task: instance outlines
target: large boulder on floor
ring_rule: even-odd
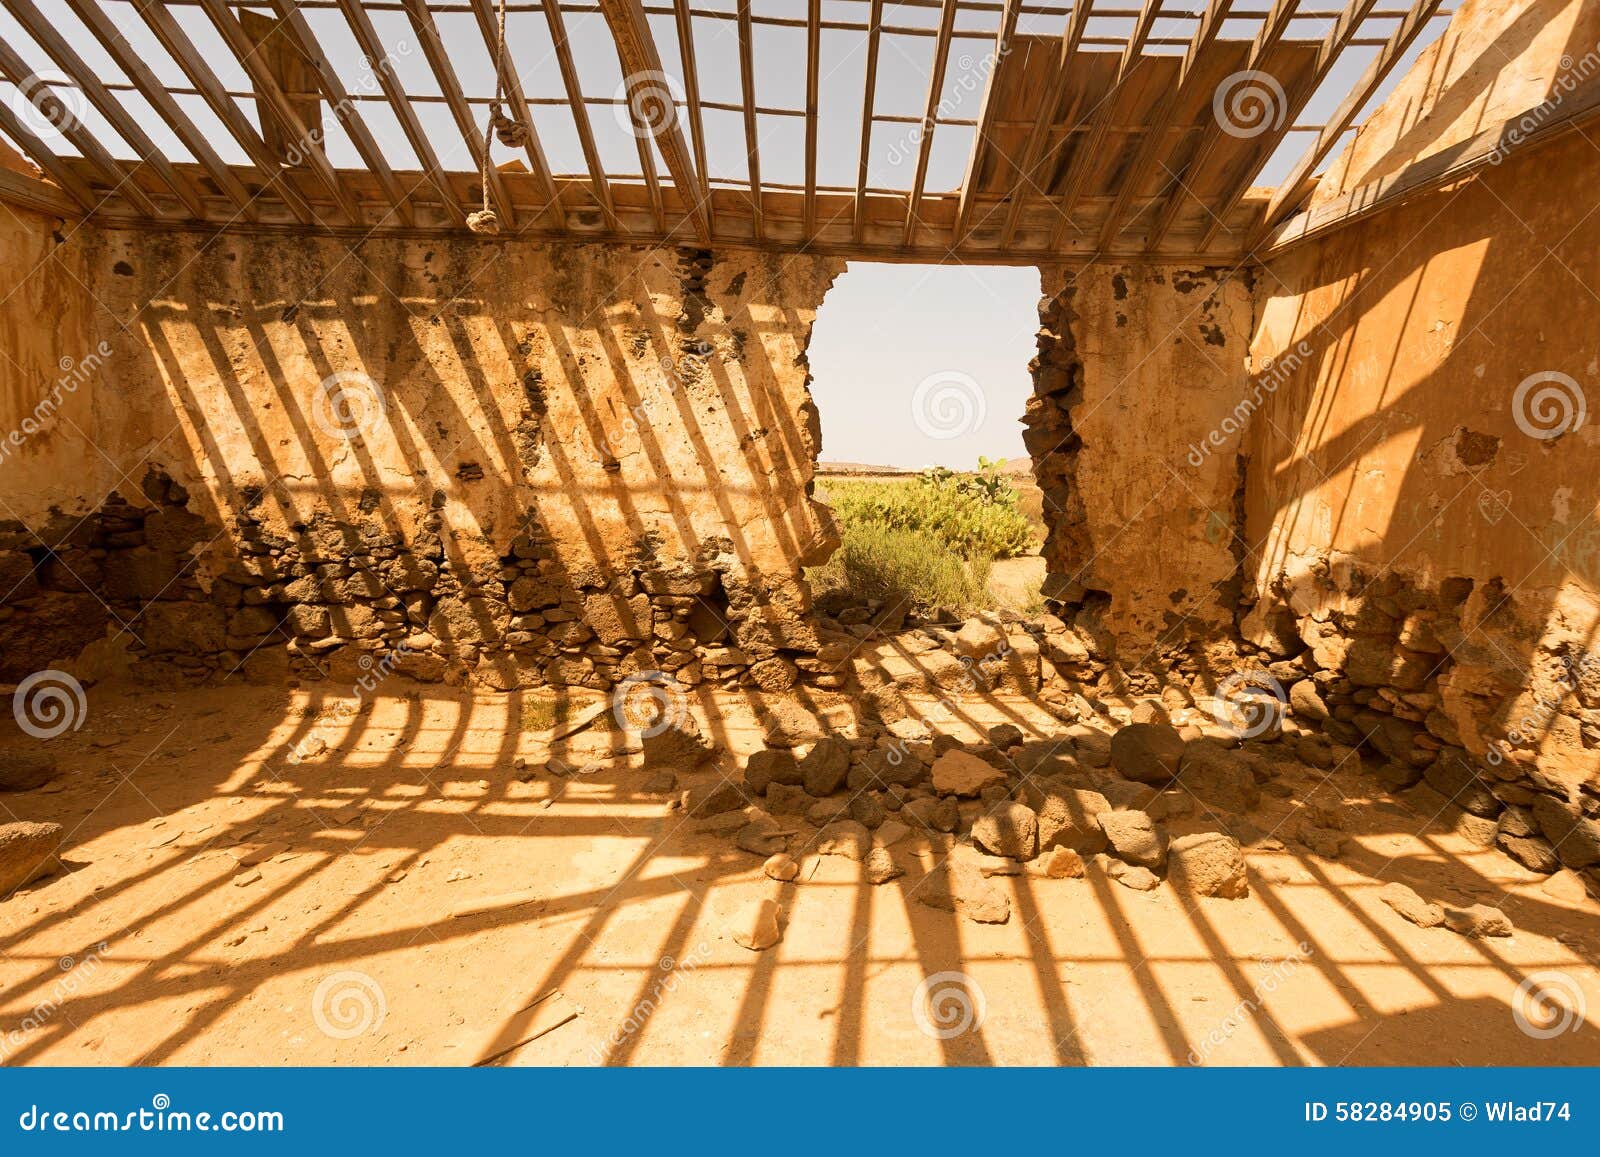
[[[996,806],[973,822],[971,832],[974,843],[990,854],[1020,861],[1031,860],[1037,853],[1038,818],[1032,809],[1023,804],[1008,802]]]
[[[62,826],[52,823],[21,822],[0,824],[0,901],[4,900],[19,887],[48,872],[55,862],[63,837]]]
[[[815,849],[818,854],[840,856],[859,862],[865,861],[873,845],[870,831],[863,825],[853,820],[838,820],[819,830],[815,838]]]
[[[1119,729],[1112,737],[1110,744],[1111,765],[1125,778],[1148,784],[1164,784],[1177,775],[1185,746],[1183,739],[1171,725],[1160,723],[1133,723]]]
[[[826,737],[816,742],[799,764],[800,782],[809,795],[820,798],[832,794],[843,785],[850,767],[852,752],[849,744],[836,737]]]
[[[1008,922],[1010,914],[1009,897],[1003,889],[984,874],[971,849],[958,848],[941,866],[918,880],[912,887],[912,893],[922,904],[944,911],[957,911],[973,922],[991,924]]]
[[[799,764],[791,751],[780,749],[764,749],[752,753],[745,766],[744,781],[748,790],[755,794],[765,794],[771,784],[797,785],[801,782]]]
[[[1180,762],[1178,781],[1182,787],[1209,808],[1242,815],[1260,804],[1260,791],[1251,769],[1238,754],[1214,740],[1201,739],[1187,745]]]
[[[23,749],[0,750],[0,791],[28,791],[43,786],[56,776],[57,771],[55,758],[46,751]]]
[[[683,808],[690,817],[700,819],[714,816],[747,806],[749,801],[741,785],[724,780],[697,786],[684,793]]]
[[[825,738],[826,729],[818,717],[799,703],[791,699],[777,699],[768,705],[764,714],[763,723],[767,743],[772,746],[790,748]]]
[[[1578,805],[1542,793],[1533,800],[1532,812],[1543,834],[1555,847],[1561,861],[1569,867],[1579,869],[1600,863],[1600,821],[1584,815]]]
[[[979,796],[985,787],[1006,782],[1006,773],[976,756],[958,749],[952,749],[937,758],[932,767],[932,783],[935,791],[941,794],[974,798]]]
[[[953,646],[959,656],[977,662],[1003,652],[1007,645],[1007,635],[997,620],[985,616],[969,618],[954,637]]]
[[[1442,924],[1445,919],[1444,909],[1439,905],[1426,901],[1409,886],[1399,882],[1391,882],[1379,890],[1379,898],[1406,920],[1420,927],[1429,928]]]
[[[1114,855],[1124,862],[1154,870],[1159,869],[1165,857],[1165,842],[1151,817],[1144,811],[1110,811],[1100,815],[1099,820]]]
[[[706,763],[718,751],[715,742],[702,734],[693,716],[685,714],[680,718],[673,719],[658,731],[644,734],[641,740],[645,767],[650,770],[669,770],[679,773],[690,771]]]
[[[919,797],[907,801],[899,815],[915,828],[933,832],[952,833],[959,823],[960,813],[954,800],[934,797]]]
[[[1111,805],[1104,795],[1096,791],[1075,788],[1055,778],[1036,781],[1025,781],[1023,788],[1024,800],[1037,814],[1038,846],[1041,852],[1057,847],[1067,848],[1085,856],[1104,850],[1108,842],[1098,820],[1100,814],[1111,810]]]
[[[1223,833],[1207,832],[1173,838],[1167,848],[1167,879],[1179,893],[1233,899],[1244,898],[1249,891],[1244,857],[1239,842]]]

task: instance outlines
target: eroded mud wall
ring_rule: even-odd
[[[1059,666],[1068,671],[1090,671],[1111,660],[1136,681],[1171,669],[1190,674],[1230,662],[1240,560],[1237,534],[1241,478],[1237,438],[1218,442],[1246,391],[1245,361],[1253,317],[1248,275],[1214,270],[1099,266],[1075,272],[1047,269],[1026,437],[1044,497],[1048,599],[1075,636],[1052,651]]]
[[[106,343],[105,387],[74,429],[57,431],[63,460],[108,459],[127,477],[99,488],[68,474],[48,504],[80,528],[54,546],[91,555],[106,611],[95,634],[111,635],[148,677],[359,673],[379,663],[425,679],[475,680],[499,687],[563,684],[602,687],[635,670],[662,670],[685,682],[740,678],[781,686],[815,660],[799,567],[826,556],[832,531],[808,496],[819,433],[806,385],[805,346],[816,308],[840,265],[827,260],[500,242],[370,241],[108,232],[74,240],[95,309],[89,340]],[[84,641],[36,627],[56,658],[71,658]],[[49,530],[51,516],[35,508],[30,528]]]
[[[1329,715],[1329,732],[1387,755],[1397,784],[1422,774],[1470,829],[1540,870],[1600,864],[1600,543],[1600,434],[1591,409],[1600,394],[1600,219],[1591,212],[1600,158],[1592,132],[1507,156],[1470,182],[1426,196],[1340,230],[1271,262],[1262,279],[1252,363],[1268,399],[1249,432],[1247,523],[1253,561],[1250,594],[1260,597],[1244,632],[1276,656],[1295,656],[1310,678],[1294,689],[1298,712]],[[1405,102],[1420,82],[1416,73],[1396,95]]]

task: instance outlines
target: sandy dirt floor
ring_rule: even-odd
[[[894,849],[914,870],[874,888],[850,859],[802,855],[798,883],[767,880],[760,860],[643,788],[648,776],[620,734],[589,730],[552,752],[549,699],[387,683],[366,703],[332,690],[207,689],[177,693],[93,687],[83,728],[51,742],[65,773],[43,790],[0,795],[0,816],[64,824],[66,868],[0,902],[0,1053],[9,1064],[1187,1064],[1600,1064],[1600,1031],[1586,1023],[1542,1040],[1518,1027],[1517,988],[1529,975],[1552,974],[1600,1016],[1600,904],[1554,894],[1500,851],[1477,848],[1382,793],[1353,761],[1331,773],[1312,769],[1250,818],[1265,832],[1288,827],[1297,808],[1330,805],[1341,817],[1347,846],[1332,860],[1285,839],[1282,851],[1251,851],[1249,898],[1181,900],[1168,884],[1141,894],[1092,869],[1086,878],[995,877],[1012,902],[1009,923],[985,926],[916,901],[920,875],[949,849],[914,835]],[[1509,939],[1477,940],[1408,924],[1376,896],[1393,879],[1447,904],[1500,904],[1517,926]],[[925,706],[927,725],[967,738],[1004,719],[1046,738],[1064,726],[1030,703],[977,699],[968,706]],[[695,705],[703,727],[735,754],[759,744],[752,697],[709,693]],[[738,946],[729,930],[749,901],[769,896],[784,908],[782,943],[759,954]],[[851,704],[839,699],[827,717],[848,733]],[[549,759],[577,774],[551,776]]]

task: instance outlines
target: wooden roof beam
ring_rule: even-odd
[[[1352,88],[1310,148],[1301,158],[1273,195],[1251,241],[1272,230],[1298,204],[1305,191],[1304,184],[1333,149],[1364,106],[1421,32],[1440,6],[1442,0],[1417,0],[1357,83]],[[1215,224],[1201,245],[1203,249],[1217,229]],[[1240,191],[1224,208],[1229,208],[1243,195]]]
[[[951,244],[957,246],[964,242],[980,168],[998,113],[998,102],[995,98],[995,83],[1000,64],[1009,53],[1021,5],[1020,0],[1005,0],[992,55],[992,63],[986,83],[973,140],[960,189],[957,211],[952,227]]]
[[[806,123],[803,232],[808,239],[815,234],[818,130],[820,91],[821,0],[808,0],[807,25],[806,104]]]
[[[193,185],[175,170],[168,159],[149,137],[119,99],[107,90],[96,74],[59,33],[52,22],[46,20],[30,0],[5,0],[6,6],[26,31],[74,80],[116,131],[141,157],[188,210],[193,218],[203,220],[207,216],[203,200]]]
[[[709,180],[703,112],[696,62],[692,17],[689,4],[685,2],[673,5],[684,77],[685,92],[696,171],[699,179],[700,207],[705,219],[707,233],[715,236],[715,225]]]
[[[873,120],[878,58],[880,46],[883,0],[872,0],[869,18],[865,86],[853,214],[853,236],[857,243],[862,242],[864,234],[864,212]]]
[[[904,243],[910,245],[914,238],[930,155],[935,122],[947,67],[958,0],[944,0],[932,64],[922,123],[917,162],[909,195],[904,233]]]
[[[762,241],[763,233],[758,124],[755,112],[753,46],[750,0],[738,0],[737,6],[741,88],[747,153],[748,179],[753,231],[756,241]]]
[[[647,145],[653,139],[669,171],[683,211],[701,241],[709,244],[709,232],[702,211],[701,183],[694,156],[685,138],[673,94],[668,87],[660,55],[640,0],[598,0],[612,34],[629,91],[630,112],[641,140],[641,154],[647,163],[646,174],[653,177],[654,165]],[[648,106],[634,98],[647,85]]]
[[[547,212],[558,227],[565,228],[566,218],[548,161],[541,144],[515,61],[507,43],[504,62],[506,97],[514,116],[525,129],[524,151],[531,172],[544,190],[546,203],[542,211]],[[499,44],[498,20],[489,0],[471,0],[473,11],[492,60]]]
[[[34,133],[11,108],[7,102],[0,101],[0,129],[20,146],[58,187],[87,214],[98,208],[98,198],[91,188],[74,173],[69,166]]]
[[[598,151],[558,0],[542,0],[543,7],[568,101],[589,175],[593,195],[610,228],[621,229],[606,175],[600,161]]]
[[[403,0],[406,14],[417,33],[431,69],[445,96],[453,118],[466,146],[474,168],[486,185],[485,200],[492,204],[503,230],[514,230],[517,226],[516,211],[498,171],[491,161],[492,144],[485,130],[479,127],[461,89],[460,84],[426,0]]]

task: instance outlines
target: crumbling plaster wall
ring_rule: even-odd
[[[1248,276],[1227,271],[1135,266],[1095,266],[1082,270],[1045,269],[1034,396],[1028,406],[1025,435],[1044,495],[1048,599],[1079,638],[1056,645],[1050,657],[1066,672],[1081,672],[1113,658],[1125,674],[1171,669],[1192,675],[1229,664],[1239,572],[1238,508],[1241,477],[1237,444],[1219,445],[1212,435],[1230,422],[1247,386],[1246,363],[1253,308]]]
[[[1590,287],[1600,284],[1600,219],[1590,212],[1600,161],[1594,140],[1575,133],[1544,147],[1514,153],[1473,181],[1418,198],[1271,261],[1261,280],[1253,361],[1264,404],[1248,435],[1247,529],[1255,562],[1245,635],[1311,676],[1295,692],[1305,714],[1328,713],[1335,738],[1364,742],[1390,757],[1402,782],[1408,767],[1478,820],[1532,868],[1600,864],[1600,666],[1595,652],[1600,631],[1600,429],[1584,411],[1600,394],[1600,307]]]
[[[114,498],[82,485],[54,506],[92,529],[61,545],[95,563],[110,613],[101,629],[123,635],[146,668],[176,676],[368,670],[376,656],[416,677],[479,681],[502,687],[560,683],[602,687],[635,670],[666,670],[684,682],[745,677],[779,686],[816,661],[800,568],[825,556],[834,538],[826,510],[808,499],[819,432],[806,384],[805,346],[818,303],[842,264],[831,260],[499,242],[325,239],[110,231],[80,236],[78,260],[97,305],[91,340],[109,343],[108,381],[80,427],[97,451],[129,473]],[[112,520],[97,538],[95,510]]]

